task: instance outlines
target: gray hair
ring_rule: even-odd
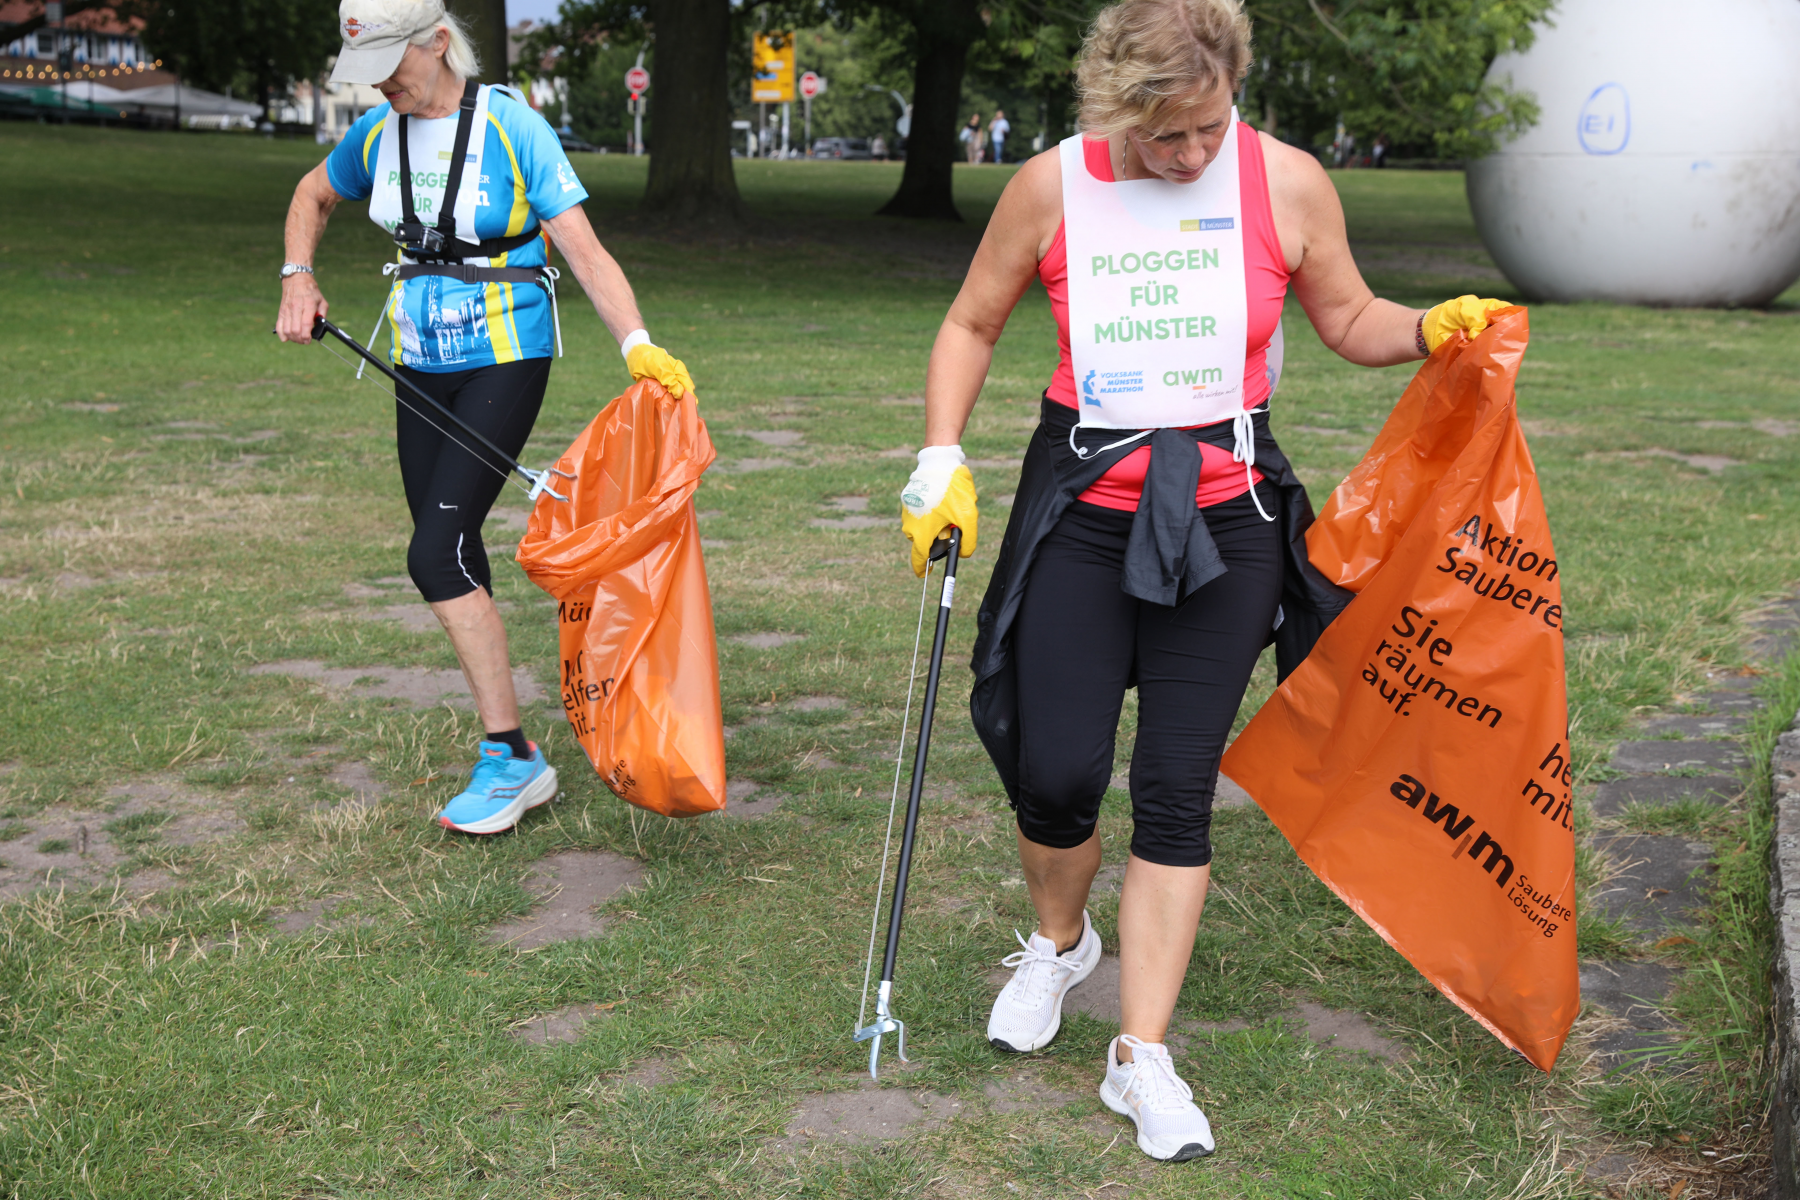
[[[480,75],[480,62],[466,25],[457,15],[446,11],[436,23],[410,38],[411,44],[424,46],[432,43],[439,28],[445,29],[450,37],[444,57],[445,66],[460,79],[466,80]]]

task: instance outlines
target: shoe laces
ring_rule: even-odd
[[[1053,985],[1055,978],[1055,969],[1059,967],[1072,973],[1080,970],[1083,964],[1078,960],[1055,953],[1046,953],[1036,948],[1015,929],[1015,937],[1024,949],[1004,957],[1002,966],[1015,968],[1014,982],[1021,997],[1032,1008],[1041,1006]]]
[[[1121,1035],[1119,1043],[1132,1049],[1134,1057],[1129,1071],[1120,1090],[1128,1091],[1134,1086],[1138,1087],[1143,1097],[1142,1107],[1154,1112],[1176,1112],[1185,1109],[1192,1101],[1193,1091],[1175,1072],[1172,1060],[1165,1045],[1146,1043],[1131,1035]]]
[[[473,790],[499,783],[502,779],[507,765],[518,760],[510,758],[483,754],[472,769],[469,789]]]

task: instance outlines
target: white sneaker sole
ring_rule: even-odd
[[[1052,1018],[1046,1029],[1036,1040],[1025,1046],[1016,1046],[991,1035],[991,1025],[989,1040],[991,1046],[1002,1051],[1013,1053],[1032,1053],[1050,1043],[1060,1031],[1062,1005],[1069,991],[1089,977],[1101,962],[1102,954],[1097,953],[1085,967],[1074,974],[1059,996],[1055,998]]]
[[[558,792],[558,778],[554,767],[547,767],[524,787],[511,803],[487,818],[466,824],[457,824],[444,817],[439,820],[445,827],[469,834],[490,834],[504,831],[516,825],[525,811],[543,804],[554,798]]]
[[[1215,1147],[1198,1142],[1176,1143],[1160,1143],[1148,1137],[1143,1129],[1137,1113],[1125,1100],[1122,1094],[1115,1090],[1110,1077],[1101,1084],[1099,1091],[1100,1099],[1109,1109],[1131,1120],[1138,1130],[1136,1141],[1141,1151],[1157,1161],[1182,1162],[1211,1155]]]

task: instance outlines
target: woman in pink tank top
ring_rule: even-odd
[[[1139,1148],[1156,1159],[1181,1161],[1213,1152],[1212,1130],[1163,1044],[1187,968],[1209,881],[1211,809],[1220,756],[1258,655],[1272,641],[1284,676],[1348,599],[1306,563],[1303,534],[1313,515],[1303,487],[1267,431],[1274,376],[1269,359],[1289,281],[1320,340],[1349,362],[1380,367],[1422,358],[1456,328],[1480,332],[1483,303],[1447,303],[1425,314],[1375,297],[1356,271],[1336,190],[1316,159],[1237,122],[1231,98],[1251,61],[1249,24],[1238,0],[1123,0],[1100,13],[1078,60],[1082,138],[1032,158],[1010,181],[932,351],[927,378],[925,448],[903,495],[903,523],[920,574],[932,540],[956,524],[968,555],[976,537],[975,489],[958,444],[1011,310],[1035,276],[1049,292],[1061,346],[978,623],[971,714],[1016,810],[1019,854],[1039,925],[1006,962],[1016,972],[993,1003],[987,1038],[1000,1051],[1037,1051],[1058,1033],[1063,996],[1096,968],[1103,949],[1084,906],[1103,855],[1097,816],[1113,773],[1115,737],[1125,689],[1139,689],[1139,719],[1129,778],[1134,827],[1118,912],[1121,1032],[1109,1051],[1101,1099],[1136,1124]],[[1125,235],[1092,225],[1094,212],[1142,213],[1204,195],[1178,229],[1231,231],[1212,260],[1177,248],[1175,225],[1146,224],[1157,250],[1113,256],[1095,251]],[[1192,269],[1129,293],[1131,304],[1198,291],[1220,316],[1138,321],[1115,275],[1152,261]],[[1177,370],[1174,342],[1243,329],[1242,382]],[[1135,431],[1087,414],[1159,377],[1166,388],[1147,409],[1174,417]],[[1180,348],[1236,367],[1236,345],[1188,340]],[[1109,324],[1082,325],[1071,339],[1072,306]],[[1086,249],[1071,280],[1071,231]],[[1217,382],[1181,399],[1189,375]],[[1109,186],[1157,180],[1115,200]],[[1133,354],[1154,365],[1134,373]],[[1208,413],[1198,426],[1178,414]]]

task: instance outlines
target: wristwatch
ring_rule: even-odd
[[[313,266],[289,262],[283,265],[280,272],[280,278],[284,280],[293,275],[301,273],[314,274]]]

